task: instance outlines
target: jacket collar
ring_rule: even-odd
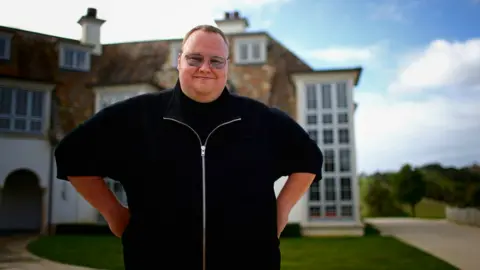
[[[171,97],[163,117],[174,119],[180,121],[185,121],[182,112],[182,106],[185,106],[185,102],[181,102],[182,95],[182,91],[179,79],[177,81],[173,89]],[[222,103],[220,104],[222,109],[225,112],[220,116],[224,121],[229,121],[240,117],[238,110],[235,108],[232,95],[226,86],[225,86],[223,91],[219,98]]]

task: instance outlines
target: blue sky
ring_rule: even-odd
[[[464,166],[480,161],[480,48],[480,0],[213,0],[200,2],[191,0],[174,0],[167,6],[158,1],[138,0],[132,2],[125,0],[95,0],[73,1],[49,0],[42,1],[19,0],[3,7],[0,25],[8,26],[73,38],[80,38],[80,28],[76,21],[85,12],[87,7],[97,7],[99,17],[108,20],[102,28],[102,42],[112,42],[180,37],[194,25],[205,23],[213,24],[214,19],[223,16],[223,12],[237,9],[250,20],[251,30],[264,30],[289,48],[314,68],[363,66],[364,70],[359,86],[355,90],[354,99],[360,104],[355,117],[358,166],[359,173],[399,169],[403,163],[408,162],[415,165],[436,162],[451,166]]]

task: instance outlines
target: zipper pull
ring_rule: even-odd
[[[201,146],[201,156],[204,157],[205,156],[205,152],[206,148],[205,146]]]

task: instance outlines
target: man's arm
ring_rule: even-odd
[[[77,176],[73,177],[68,177],[68,179],[79,194],[86,200],[95,208],[107,219],[109,219],[118,212],[121,207],[123,207],[113,193],[109,188],[103,179],[104,178],[93,176]]]
[[[298,201],[306,192],[315,178],[315,174],[307,173],[292,173],[288,178],[277,199],[277,218],[278,238],[285,227],[288,221],[288,217],[291,210]]]

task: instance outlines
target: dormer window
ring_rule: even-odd
[[[63,44],[61,47],[59,61],[60,59],[60,67],[64,69],[83,71],[90,71],[90,50],[84,47],[72,45],[67,45]]]
[[[0,60],[8,60],[10,59],[11,45],[11,40],[12,34],[0,33]]]
[[[267,42],[266,37],[239,37],[235,39],[235,62],[238,64],[255,64],[262,63],[266,62],[267,56],[267,50],[266,52]]]

